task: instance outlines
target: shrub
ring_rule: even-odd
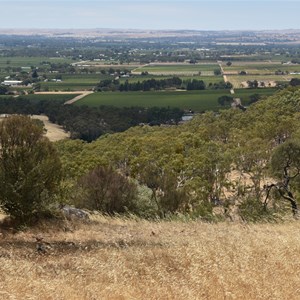
[[[47,204],[52,201],[57,192],[61,177],[61,165],[59,157],[53,145],[48,139],[43,136],[43,128],[26,116],[14,116],[6,119],[0,124],[0,203],[4,211],[16,219],[21,223],[25,223],[29,222],[31,218],[45,209]]]
[[[137,197],[137,187],[135,183],[131,182],[123,175],[117,172],[110,167],[98,166],[83,177],[79,179],[78,183],[80,188],[82,189],[82,193],[80,199],[78,199],[78,205],[89,209],[101,211],[109,214],[131,212],[135,212],[136,208],[135,201]]]

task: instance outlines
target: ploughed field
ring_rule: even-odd
[[[123,299],[209,299],[213,300],[224,299],[274,299],[287,300],[299,299],[300,261],[300,239],[297,233],[300,228],[300,223],[296,221],[279,224],[237,224],[229,223],[209,224],[198,221],[182,222],[173,221],[155,222],[94,216],[92,222],[84,224],[67,222],[62,225],[46,224],[37,228],[14,234],[3,232],[0,236],[0,299],[7,299]],[[45,252],[41,254],[37,249],[36,236],[44,238]]]

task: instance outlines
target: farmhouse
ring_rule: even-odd
[[[11,86],[17,86],[22,84],[22,81],[14,80],[6,80],[1,83],[2,85]]]

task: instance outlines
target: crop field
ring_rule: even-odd
[[[289,73],[296,72],[300,72],[300,65],[278,64],[279,63],[267,62],[256,63],[242,62],[232,62],[234,63],[230,66],[223,66],[223,71],[224,69],[225,74],[237,74],[242,71],[246,72],[250,75],[254,74],[261,75],[271,75],[275,74],[275,72],[280,70],[280,71]]]
[[[262,96],[270,96],[277,92],[277,89],[275,88],[260,88],[258,89],[235,89],[235,94],[231,96],[233,97],[242,99],[241,100],[243,105],[248,105],[249,99],[250,101],[249,96],[251,95],[258,94]]]
[[[97,84],[93,84],[89,82],[78,83],[74,82],[54,82],[48,81],[50,82],[41,82],[41,87],[43,90],[56,91],[73,91],[92,90],[95,86]]]
[[[225,95],[230,95],[229,90],[207,90],[203,91],[179,91],[171,92],[167,91],[161,92],[162,91],[154,92],[105,92],[95,93],[84,98],[76,103],[76,105],[85,105],[97,107],[103,105],[111,105],[119,107],[129,107],[133,106],[148,107],[178,107],[184,109],[191,109],[196,111],[213,110],[218,110],[220,107],[217,101],[220,96]]]
[[[86,105],[95,107],[103,105],[110,105],[118,107],[129,107],[133,106],[148,107],[178,107],[186,110],[191,109],[197,112],[209,110],[216,111],[224,107],[219,105],[218,98],[224,95],[230,96],[229,90],[206,90],[204,91],[176,91],[168,92],[170,91],[158,92],[103,92],[91,94],[75,103],[78,105]],[[235,95],[231,96],[242,98],[243,103],[247,104],[249,100],[249,96],[254,94],[271,95],[277,91],[274,89],[247,89],[243,90],[237,90]]]
[[[28,95],[20,96],[21,98],[26,99],[32,102],[37,102],[45,100],[46,101],[54,101],[65,102],[74,98],[79,95],[77,94],[32,94]]]
[[[300,225],[297,221],[275,224],[220,223],[212,224],[200,222],[161,221],[155,222],[98,216],[93,216],[92,222],[85,224],[67,222],[61,226],[47,223],[36,228],[24,230],[14,234],[4,232],[0,237],[0,299],[59,299],[63,300],[114,299],[164,299],[185,300],[206,299],[211,300],[238,299],[251,300],[255,299],[294,300],[299,299],[300,263],[299,257],[300,243],[298,232]],[[43,238],[48,248],[43,255],[36,250],[36,236]]]
[[[113,77],[108,75],[96,74],[60,74],[61,76],[61,80],[63,80],[58,82],[51,80],[55,78],[55,75],[52,75],[48,76],[49,80],[50,81],[44,82],[40,82],[42,89],[47,89],[51,91],[59,90],[60,91],[67,91],[86,90],[90,90],[94,88],[101,80],[108,79],[113,79]]]
[[[160,75],[169,74],[167,75],[174,74],[174,75],[178,74],[180,75],[185,74],[189,75],[190,74],[199,74],[201,71],[201,75],[208,76],[212,76],[214,75],[214,71],[215,69],[219,69],[219,65],[217,64],[207,63],[209,64],[153,64],[147,65],[136,69],[132,71],[136,73],[139,72],[147,72],[150,74],[156,74]]]

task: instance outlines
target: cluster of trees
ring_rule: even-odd
[[[216,83],[218,82],[213,83],[209,83],[208,88],[211,89],[217,90],[218,89],[229,89],[233,88],[233,85],[229,82],[219,81],[221,82]]]
[[[85,208],[98,210],[109,214],[120,213],[133,213],[141,217],[154,218],[180,214],[210,220],[238,217],[247,220],[273,219],[288,211],[292,211],[292,215],[298,216],[298,197],[300,193],[300,127],[299,123],[300,105],[300,89],[290,88],[269,98],[254,104],[245,111],[230,109],[218,113],[208,112],[198,116],[184,125],[168,127],[148,126],[133,127],[125,132],[104,135],[90,144],[79,140],[60,141],[54,145],[42,136],[43,128],[26,117],[19,116],[6,119],[0,125],[0,202],[3,209],[15,218],[25,221],[48,208],[51,202],[65,202]]]
[[[299,192],[300,165],[299,161],[300,145],[300,126],[298,120],[300,109],[300,90],[285,90],[277,95],[254,104],[245,111],[235,110],[225,110],[218,113],[209,112],[198,116],[189,123],[180,126],[167,128],[145,126],[132,128],[122,133],[106,135],[90,144],[85,144],[78,141],[65,141],[58,143],[58,149],[69,180],[75,184],[72,188],[75,192],[72,197],[84,208],[84,203],[105,202],[106,196],[98,196],[89,189],[95,192],[103,181],[94,181],[93,186],[84,187],[83,183],[92,180],[87,178],[104,177],[103,172],[111,172],[110,168],[132,184],[127,192],[132,194],[131,200],[115,211],[120,212],[128,211],[144,217],[166,216],[171,214],[186,214],[207,219],[222,218],[226,217],[233,219],[237,216],[249,220],[257,220],[265,217],[274,218],[284,212],[292,210],[295,216],[298,212],[297,196]],[[80,195],[84,195],[84,201],[79,201]],[[101,207],[101,211],[109,212]]]
[[[141,82],[140,81],[129,83],[127,79],[124,84],[119,84],[118,90],[121,91],[142,91],[159,90],[163,90],[169,88],[181,88],[182,83],[182,79],[178,77],[174,77],[170,78],[157,80],[153,78],[148,80],[145,80]]]
[[[184,80],[178,77],[171,77],[173,78],[161,79],[148,79],[141,81],[134,82],[130,82],[126,79],[125,83],[120,83],[119,80],[115,80],[107,79],[101,80],[94,90],[99,91],[115,91],[117,90],[122,92],[125,91],[140,91],[161,90],[173,88],[179,89],[194,90],[204,90],[208,88],[211,89],[231,89],[233,85],[229,82],[209,83],[208,87],[203,80],[194,79]]]
[[[292,78],[289,83],[290,85],[296,87],[294,86],[299,86],[300,84],[300,79],[298,78]]]
[[[1,85],[0,86],[0,95],[4,95],[8,93],[9,90],[7,86]]]
[[[43,136],[43,128],[26,116],[14,116],[3,120],[0,124],[0,202],[1,209],[15,219],[18,225],[32,222],[34,217],[38,217],[41,213],[45,213],[48,209],[48,205],[54,202],[56,197],[59,193],[59,188],[62,177],[62,167],[58,153],[54,146],[48,139]]]
[[[25,114],[29,115],[36,114],[44,114],[48,116],[50,121],[63,126],[65,130],[71,132],[71,139],[81,139],[88,142],[92,141],[104,134],[123,131],[133,126],[136,126],[142,123],[151,125],[170,124],[177,124],[181,119],[184,113],[183,111],[177,108],[161,107],[144,108],[138,107],[119,108],[111,106],[91,107],[86,106],[64,105],[63,102],[46,100],[36,102],[20,97],[18,99],[14,98],[8,98],[0,99],[0,112],[7,114]]]
[[[169,88],[181,88],[183,81],[178,77],[174,77],[170,78],[157,80],[153,78],[151,79],[140,81],[134,82],[130,82],[126,79],[125,83],[120,83],[119,80],[113,80],[109,79],[101,80],[99,84],[96,86],[95,90],[100,91],[113,91],[118,90],[123,92],[124,91],[144,91],[157,90],[161,90]]]

